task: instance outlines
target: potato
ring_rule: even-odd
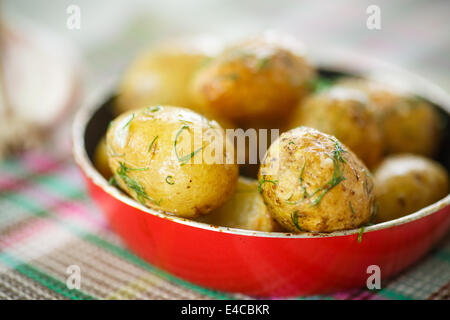
[[[235,192],[231,198],[221,206],[208,215],[200,217],[197,221],[213,225],[259,231],[272,232],[282,231],[281,227],[276,223],[269,213],[258,190],[258,184],[257,180],[240,177],[238,181],[237,187]]]
[[[334,137],[306,127],[300,127],[284,133],[270,147],[259,170],[259,183],[261,192],[270,212],[281,226],[293,232],[305,231],[318,232],[329,232],[355,228],[369,222],[375,210],[376,206],[372,178],[364,164],[345,146]]]
[[[125,113],[114,120],[107,133],[107,146],[110,166],[120,187],[131,196],[146,206],[166,211],[179,216],[191,218],[208,213],[221,205],[233,194],[238,179],[238,168],[228,150],[232,150],[222,128],[214,121],[210,121],[198,114],[184,108],[165,106],[155,106]]]
[[[299,105],[290,125],[290,129],[301,125],[311,127],[328,134],[333,135],[350,148],[369,168],[373,168],[381,159],[383,153],[382,134],[373,111],[373,107],[365,93],[357,90],[336,86],[311,96],[303,103]]]
[[[109,163],[106,145],[106,137],[103,137],[99,142],[95,150],[94,157],[94,164],[96,168],[102,175],[105,179],[109,179],[112,175],[111,168],[110,170]]]
[[[304,97],[309,89],[308,83],[314,75],[314,70],[306,60],[298,45],[291,38],[275,37],[266,34],[226,48],[223,53],[214,59],[197,73],[192,84],[193,95],[200,105],[213,114],[226,118],[237,123],[239,127],[247,128],[252,126],[263,127],[269,127],[285,118],[293,109],[300,99]]]
[[[374,173],[374,178],[376,193],[379,205],[379,211],[375,218],[375,222],[382,222],[392,220],[414,212],[441,199],[449,193],[449,185],[448,174],[443,166],[432,160],[418,155],[406,154],[400,154],[387,157],[379,166]]]
[[[136,58],[126,70],[118,89],[117,108],[118,114],[127,111],[143,107],[159,104],[175,105],[189,108],[198,112],[201,111],[191,98],[188,84],[194,72],[216,53],[218,45],[216,38],[202,37],[195,37],[197,38],[173,41],[162,44],[143,53]]]
[[[442,132],[442,121],[437,111],[427,102],[417,97],[412,96],[405,91],[392,85],[387,84],[371,80],[351,79],[341,79],[340,85],[354,88],[358,88],[366,92],[376,107],[375,111],[383,133],[383,141],[386,153],[414,153],[429,156],[434,155],[438,149]]]

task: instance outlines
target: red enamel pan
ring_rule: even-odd
[[[114,98],[108,98],[80,109],[73,126],[74,156],[84,175],[91,196],[100,206],[112,227],[132,251],[150,263],[178,277],[198,285],[227,292],[237,292],[254,296],[273,297],[325,294],[366,285],[369,265],[380,266],[382,280],[392,277],[419,260],[441,239],[447,234],[450,224],[450,195],[431,205],[407,216],[387,222],[367,227],[358,242],[359,229],[323,234],[311,234],[271,233],[219,227],[180,218],[145,207],[109,184],[93,166],[92,160],[95,147],[105,132],[109,122],[113,117],[111,106]],[[444,117],[450,118],[450,98],[442,89],[423,79],[386,64],[351,55],[327,54],[327,58],[315,57],[322,74],[339,73],[371,77],[374,73],[391,77],[413,88],[418,95],[432,103],[439,109]],[[450,167],[450,134],[447,130],[438,160],[448,168]]]

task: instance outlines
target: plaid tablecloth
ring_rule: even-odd
[[[34,152],[0,162],[0,299],[212,299],[238,299],[251,297],[223,293],[202,288],[175,277],[145,262],[126,249],[119,239],[109,228],[107,222],[88,196],[80,173],[70,157],[58,158]],[[418,264],[391,281],[384,283],[381,290],[375,291],[364,289],[342,292],[329,296],[313,296],[305,299],[450,299],[450,236],[445,241]],[[79,290],[69,289],[66,283],[69,276],[66,269],[73,264],[79,266],[81,271],[81,286]]]

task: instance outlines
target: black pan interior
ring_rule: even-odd
[[[84,137],[85,146],[89,158],[93,163],[93,158],[96,146],[100,140],[104,135],[111,120],[113,120],[115,116],[113,111],[113,107],[115,96],[113,96],[105,102],[99,107],[93,115],[87,124]],[[447,113],[440,107],[430,102],[438,110],[441,115],[442,120],[442,124],[444,128],[443,133],[443,137],[439,151],[435,158],[438,161],[446,167],[449,172],[450,170],[450,129],[449,125],[450,115]],[[326,79],[332,80],[344,76],[355,76],[336,71],[326,70],[320,70],[320,77]]]

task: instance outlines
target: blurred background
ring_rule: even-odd
[[[64,69],[65,74],[76,79],[78,105],[93,91],[111,78],[117,77],[139,50],[149,46],[156,41],[170,37],[209,32],[230,39],[270,29],[291,33],[313,50],[339,49],[362,54],[396,64],[436,82],[448,91],[450,87],[449,69],[450,37],[450,28],[447,22],[450,6],[450,1],[424,1],[412,0],[390,1],[386,0],[368,1],[355,0],[333,1],[262,1],[258,0],[236,1],[211,1],[203,0],[181,1],[148,1],[138,0],[114,1],[62,0],[58,1],[46,0],[31,1],[23,0],[2,0],[0,4],[2,18],[11,29],[20,28],[22,35],[31,35],[39,29],[40,34],[56,36],[58,40],[52,46],[53,55],[59,54],[60,66],[55,66],[53,73]],[[366,11],[369,5],[377,5],[381,11],[381,30],[369,30],[366,25],[369,15]],[[58,90],[67,90],[66,97],[48,97],[72,104],[70,89],[73,83],[60,84],[59,80],[52,80],[61,85]],[[70,8],[75,4],[79,10],[79,28],[68,28],[68,21],[73,13]],[[29,65],[42,65],[34,73],[46,74],[48,69],[38,62],[34,63],[31,57]],[[37,76],[33,83],[41,82]],[[42,39],[32,36],[35,42]]]
[[[450,1],[387,0],[301,1],[280,0],[276,1],[242,0],[220,1],[195,0],[189,1],[150,1],[138,0],[116,1],[62,0],[58,1],[46,0],[29,1],[25,0],[0,0],[1,16],[3,20],[3,38],[9,39],[9,45],[3,45],[2,58],[5,72],[3,101],[9,100],[17,111],[18,119],[5,121],[14,124],[0,130],[0,154],[5,154],[11,150],[38,145],[40,135],[35,132],[54,126],[63,127],[64,135],[57,134],[59,151],[70,153],[69,124],[76,107],[85,104],[90,94],[110,81],[117,78],[137,52],[159,40],[180,36],[208,32],[229,40],[269,29],[290,33],[305,43],[312,50],[339,50],[362,54],[398,65],[433,81],[448,91],[450,87],[449,69],[450,37],[450,28],[447,21],[450,10]],[[381,29],[370,30],[365,24],[370,14],[366,12],[370,5],[379,6],[381,15]],[[74,14],[74,4],[79,12],[79,26],[74,28],[68,27]],[[39,118],[39,130],[24,130],[34,125],[35,118]],[[27,137],[12,143],[12,136]],[[0,114],[6,114],[6,107],[0,107]],[[67,120],[61,125],[60,118]]]
[[[0,253],[0,298],[104,298],[194,298],[217,297],[216,293],[185,284],[159,272],[124,249],[120,241],[88,197],[79,171],[72,160],[70,131],[74,114],[98,90],[117,78],[139,51],[161,40],[190,34],[211,33],[230,40],[269,29],[290,33],[303,42],[312,51],[337,50],[361,54],[394,64],[426,78],[450,92],[450,1],[402,0],[333,0],[311,1],[289,0],[166,1],[122,0],[0,0]],[[432,256],[419,267],[391,282],[378,295],[390,298],[447,298],[450,278],[448,250]],[[67,290],[65,283],[67,266],[72,264],[82,266],[84,274],[83,290],[89,294]],[[369,30],[366,24],[368,17],[367,8],[371,5],[379,6],[381,15],[381,29]],[[378,299],[373,293],[362,290],[334,295],[337,299],[363,298]],[[70,27],[75,9],[79,10],[79,28]],[[11,156],[11,152],[25,149],[33,151]]]
[[[448,91],[450,87],[449,69],[450,37],[450,28],[447,21],[450,10],[450,1],[387,0],[367,1],[355,0],[333,1],[292,1],[288,0],[270,1],[251,0],[211,1],[204,0],[178,1],[173,0],[161,1],[129,0],[125,1],[53,0],[0,0],[1,16],[5,25],[25,38],[29,38],[40,46],[44,36],[58,37],[51,45],[50,66],[40,62],[47,59],[25,58],[28,62],[17,67],[20,72],[34,74],[34,80],[28,80],[21,90],[17,89],[17,83],[22,83],[24,78],[11,81],[26,118],[30,115],[32,101],[37,99],[45,101],[39,109],[58,110],[57,101],[64,105],[75,105],[72,87],[76,86],[77,105],[84,103],[90,94],[112,78],[116,78],[138,51],[157,41],[170,37],[209,32],[230,39],[270,29],[291,33],[305,43],[312,50],[338,49],[366,55],[398,65],[433,81]],[[366,11],[369,5],[377,5],[381,11],[381,30],[369,30],[366,25],[369,15]],[[25,100],[20,92],[45,92],[47,87],[53,87],[61,96],[34,96],[30,94]],[[73,14],[70,8],[74,5],[79,9],[79,28],[68,28],[68,21]],[[34,144],[27,139],[22,144]],[[17,78],[18,71],[14,71],[13,78]],[[2,61],[8,60],[4,52]],[[44,74],[52,79],[45,80]],[[11,85],[5,80],[5,86]]]
[[[447,73],[450,68],[450,27],[448,23],[450,1],[402,0],[395,1],[383,0],[302,1],[296,0],[284,0],[272,1],[250,0],[211,1],[205,0],[178,1],[174,0],[158,1],[132,0],[123,1],[55,0],[2,0],[3,15],[8,19],[24,18],[62,36],[80,52],[89,80],[95,82],[114,71],[122,69],[138,50],[149,45],[156,40],[178,35],[208,32],[231,38],[271,28],[292,33],[312,48],[337,47],[362,53],[397,64],[422,75],[450,90],[450,78]],[[381,10],[381,30],[368,30],[366,23],[368,16],[366,10],[369,5],[378,5]],[[78,5],[81,11],[81,29],[69,30],[66,25],[68,17],[67,8],[73,4]]]

